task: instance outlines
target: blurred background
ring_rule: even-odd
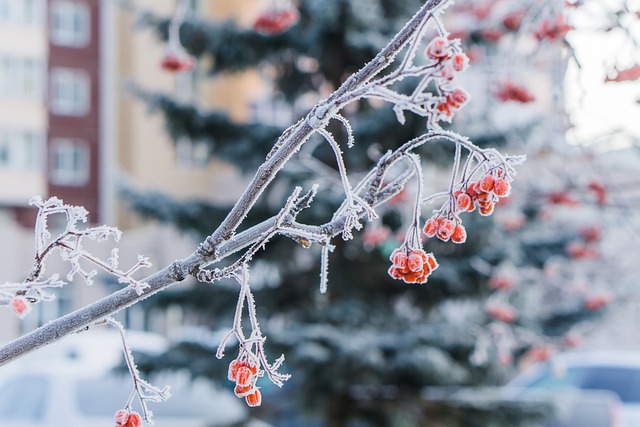
[[[485,0],[455,2],[442,17],[447,31],[460,40],[472,66],[452,84],[471,93],[471,101],[446,125],[481,146],[528,155],[508,200],[500,201],[492,217],[464,216],[469,241],[460,246],[429,239],[424,248],[435,253],[441,265],[424,287],[399,284],[387,275],[389,254],[402,243],[411,212],[415,189],[410,185],[350,242],[336,241],[330,260],[329,293],[318,294],[319,250],[277,238],[252,264],[252,282],[269,353],[286,355],[285,370],[294,376],[281,390],[262,379],[263,405],[250,411],[231,403],[206,415],[201,425],[248,425],[260,421],[275,426],[495,426],[540,425],[551,410],[545,402],[524,403],[519,395],[504,395],[500,387],[532,366],[571,350],[608,349],[604,357],[582,359],[619,367],[629,363],[616,352],[640,350],[637,258],[639,189],[640,3],[632,0]],[[123,264],[144,253],[158,269],[189,255],[223,218],[279,135],[386,45],[391,38],[424,2],[417,0],[134,0],[0,0],[0,261],[3,281],[21,281],[32,267],[34,209],[27,205],[31,196],[54,197],[89,209],[91,224],[112,224],[125,232],[119,250]],[[151,373],[177,372],[187,378],[215,382],[212,400],[233,397],[226,375],[228,360],[216,360],[214,351],[231,324],[238,290],[232,282],[207,287],[191,279],[117,315],[129,330],[149,333],[163,344],[136,356],[141,370]],[[340,181],[330,148],[314,140],[291,162],[242,225],[248,227],[277,212],[293,185],[321,184],[316,202],[301,218],[311,224],[327,221],[344,196],[334,190]],[[355,177],[369,169],[387,151],[424,132],[424,119],[411,116],[400,126],[390,106],[363,99],[343,112],[355,128],[356,146],[345,151],[348,169]],[[57,290],[55,301],[36,305],[24,320],[0,309],[0,338],[3,343],[122,287],[105,274],[90,287],[75,283]],[[443,191],[448,182],[454,150],[443,144],[421,147],[427,192]],[[633,425],[629,409],[640,401],[615,393],[595,398],[607,414],[603,426]],[[18,397],[0,391],[0,418],[26,394],[9,383]],[[64,425],[55,419],[44,424],[45,409],[16,425]],[[67,349],[56,357],[75,366],[81,350]],[[64,272],[64,262],[51,258],[49,269]],[[95,252],[106,259],[112,247],[97,247]],[[492,401],[483,387],[499,387]],[[425,220],[438,205],[423,209]],[[338,125],[331,133],[345,137]]]

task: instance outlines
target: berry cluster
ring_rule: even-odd
[[[116,427],[139,427],[141,424],[141,417],[137,412],[126,409],[121,409],[116,412],[115,417],[115,423]]]
[[[535,100],[535,97],[528,89],[521,85],[508,81],[501,84],[495,93],[496,98],[503,102],[513,101],[524,104],[532,102]]]
[[[469,97],[468,93],[461,89],[456,89],[450,92],[449,92],[444,95],[444,100],[435,106],[438,113],[438,120],[444,120],[449,121],[452,119],[454,112],[458,110],[468,101]]]
[[[423,231],[427,237],[431,238],[436,236],[443,241],[446,242],[450,240],[455,243],[461,244],[465,242],[467,237],[466,230],[459,220],[446,218],[443,216],[437,215],[427,220],[423,229]]]
[[[432,253],[427,254],[420,248],[413,250],[408,249],[404,244],[402,247],[398,248],[391,254],[390,259],[393,264],[388,271],[389,275],[395,279],[401,279],[406,283],[426,283],[428,277],[438,266],[436,259]]]
[[[573,26],[569,25],[562,14],[558,14],[553,21],[547,20],[543,21],[538,29],[534,31],[534,35],[539,42],[545,39],[554,40],[560,40],[564,38],[568,32],[574,29]]]
[[[266,35],[275,35],[283,33],[289,29],[299,21],[299,11],[293,7],[285,9],[279,9],[269,10],[261,14],[256,20],[253,25],[253,30]]]
[[[496,176],[490,174],[486,174],[478,181],[469,185],[465,191],[459,190],[454,193],[458,210],[462,212],[470,212],[474,211],[477,203],[480,214],[484,216],[491,215],[499,198],[509,197],[511,186],[508,180],[503,175],[499,170]]]
[[[229,366],[228,377],[230,381],[235,381],[236,385],[234,391],[237,397],[242,398],[244,397],[247,404],[251,407],[260,406],[262,398],[259,390],[256,386],[256,382],[258,378],[258,369],[257,365],[246,360],[242,360],[234,359]]]

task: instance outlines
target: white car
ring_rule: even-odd
[[[625,427],[635,427],[640,426],[640,351],[616,350],[592,350],[588,351],[578,351],[560,355],[545,363],[537,365],[516,378],[509,383],[509,387],[531,389],[547,390],[559,392],[566,389],[578,389],[588,391],[607,391],[614,394],[621,402],[612,417],[610,425]]]
[[[119,362],[122,351],[119,345],[119,335],[103,331],[95,333],[82,333],[0,368],[0,427],[65,427],[72,426],[113,427],[115,412],[124,406],[132,390],[132,383],[128,372],[115,374],[112,369]],[[229,391],[217,389],[204,382],[193,382],[185,375],[169,375],[164,377],[144,378],[156,386],[172,385],[172,397],[165,402],[148,404],[154,413],[155,425],[159,427],[196,427],[257,426],[262,423],[249,421],[246,406]],[[145,335],[142,340],[132,334],[132,348],[161,351],[167,344],[161,339]],[[135,410],[140,411],[139,407],[134,406]]]

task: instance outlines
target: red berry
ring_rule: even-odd
[[[237,385],[244,386],[250,385],[253,379],[253,375],[250,369],[246,366],[243,366],[238,369],[238,371],[236,379]]]
[[[444,241],[448,241],[453,233],[455,229],[455,225],[454,222],[448,219],[444,219],[438,228],[437,234],[438,238],[439,238]]]
[[[407,261],[407,266],[411,272],[417,272],[422,270],[423,268],[424,262],[423,258],[418,251],[414,251],[408,256]]]
[[[23,318],[30,312],[32,308],[27,299],[23,296],[15,296],[10,300],[9,307],[14,313],[21,318]]]
[[[469,58],[463,53],[459,53],[455,55],[454,55],[452,59],[452,64],[455,71],[460,72],[464,71],[467,67],[469,62]]]
[[[235,359],[229,364],[228,375],[228,379],[231,381],[236,381],[239,368],[243,366],[243,363]]]
[[[438,36],[431,40],[426,49],[425,53],[427,57],[431,59],[438,60],[448,57],[447,46],[447,42],[445,38],[440,36]]]
[[[127,425],[131,427],[139,427],[141,424],[141,419],[140,415],[136,412],[132,412],[129,416],[127,421]]]
[[[462,193],[457,196],[456,200],[456,204],[459,210],[464,211],[469,211],[473,204],[471,197],[467,194],[466,193]]]
[[[432,271],[438,268],[438,264],[436,259],[434,255],[430,253],[430,254],[427,255],[427,260],[425,264],[426,265],[428,265],[431,271]]]
[[[434,237],[437,232],[438,228],[438,224],[436,219],[432,217],[428,220],[427,220],[423,229],[423,231],[427,237],[432,238],[430,237]]]
[[[496,179],[491,175],[484,175],[480,182],[480,187],[482,191],[486,192],[490,192],[493,190]]]
[[[123,426],[126,424],[129,417],[129,411],[124,409],[121,409],[116,412],[115,417],[115,422],[116,426]]]
[[[465,242],[467,237],[467,234],[465,229],[461,224],[457,224],[455,228],[453,233],[451,237],[452,242],[459,244],[461,244]]]
[[[452,107],[458,109],[464,105],[469,99],[469,94],[463,90],[459,89],[456,89],[447,95],[447,103]]]
[[[488,216],[492,214],[494,210],[495,205],[492,203],[490,202],[485,205],[481,205],[479,209],[479,211],[480,215],[484,216]]]
[[[258,389],[254,389],[252,393],[248,394],[245,398],[247,405],[251,407],[255,407],[260,405],[261,403],[261,399],[262,399],[260,391]]]
[[[497,180],[496,178],[493,188],[493,192],[496,196],[500,197],[504,197],[508,196],[511,188],[511,186],[507,179],[503,178],[498,178]]]
[[[252,385],[243,386],[239,385],[235,385],[237,386],[234,389],[234,393],[235,393],[237,397],[244,397],[248,395],[251,391],[252,389]]]

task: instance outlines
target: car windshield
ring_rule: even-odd
[[[100,379],[81,379],[76,382],[76,397],[79,409],[87,415],[96,416],[112,416],[127,401],[132,389],[130,377],[120,377],[116,376]],[[192,383],[177,387],[172,385],[172,397],[165,402],[158,404],[150,403],[149,407],[156,416],[198,418],[219,415],[224,409],[212,402],[216,402],[216,392],[204,384]],[[135,400],[133,409],[140,411],[137,400]]]
[[[600,366],[588,366],[583,367],[570,367],[560,373],[556,373],[548,371],[534,379],[527,387],[531,387],[549,389],[555,389],[570,386],[586,390],[608,390],[617,394],[624,403],[640,403],[640,369],[635,369],[622,367]]]

